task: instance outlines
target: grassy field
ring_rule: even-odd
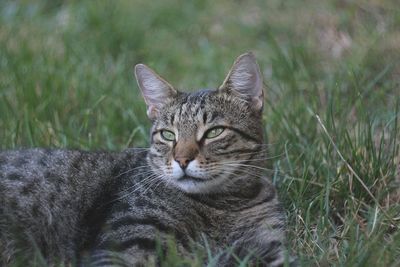
[[[246,51],[254,51],[263,71],[266,87],[265,129],[271,157],[268,168],[287,210],[289,228],[288,233],[290,249],[298,256],[302,266],[400,266],[400,124],[400,3],[396,0],[322,1],[316,0],[222,1],[59,1],[0,1],[0,149],[37,146],[120,150],[127,147],[148,145],[148,121],[145,115],[145,107],[133,77],[132,65],[141,62],[149,65],[178,88],[188,90],[207,87],[214,88],[221,83],[235,57]]]

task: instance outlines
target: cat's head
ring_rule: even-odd
[[[139,64],[135,66],[135,75],[143,96],[147,105],[147,114],[153,123],[151,131],[151,145],[148,157],[149,162],[156,174],[170,184],[188,193],[206,193],[226,191],[237,182],[251,183],[258,177],[263,147],[262,111],[264,99],[262,77],[253,53],[246,53],[237,58],[225,80],[219,88],[214,90],[202,90],[192,93],[185,93],[177,90],[145,65]]]

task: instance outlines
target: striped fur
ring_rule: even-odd
[[[262,111],[263,96],[261,75],[253,55],[249,53],[238,58],[220,89],[185,93],[178,91],[143,64],[136,67],[136,76],[148,108],[148,116],[153,122],[151,133],[151,145],[149,149],[132,149],[119,153],[104,153],[54,150],[42,150],[6,151],[0,153],[0,200],[7,205],[0,206],[0,263],[6,265],[19,260],[29,262],[36,249],[44,255],[46,261],[51,264],[60,260],[83,266],[143,266],[160,265],[161,254],[169,253],[171,240],[181,256],[190,259],[194,257],[193,250],[207,248],[214,257],[213,262],[216,266],[234,266],[239,258],[249,257],[249,264],[263,266],[283,266],[286,260],[284,250],[285,214],[278,200],[275,189],[263,174],[265,162],[265,146],[263,142]]]

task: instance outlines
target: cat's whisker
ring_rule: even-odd
[[[238,168],[237,171],[241,171],[249,175],[248,178],[259,178],[269,182],[271,181],[270,176],[266,175],[262,175],[259,171],[260,170],[253,170],[249,168],[241,169],[243,168]],[[273,175],[277,175],[285,177],[299,181],[300,181],[304,180],[300,177],[293,176],[278,170],[274,169],[270,169],[267,171],[273,173]],[[214,172],[210,172],[210,175],[218,174],[223,173],[228,173],[232,175],[232,177],[239,175],[237,172],[230,172],[226,170],[222,169],[218,169],[220,170],[215,170]],[[310,183],[318,186],[322,186],[321,184],[317,183],[310,182]]]
[[[242,156],[251,155],[263,154],[267,152],[268,151],[270,151],[266,148],[264,148],[264,149],[252,151],[253,152],[245,152],[241,153],[235,152],[231,152],[238,156]]]
[[[250,178],[254,176],[254,177],[261,178],[265,180],[270,181],[270,175],[262,175],[258,169],[255,170],[247,167],[239,167],[235,170],[244,172],[249,175],[250,175]],[[280,170],[276,169],[267,169],[269,170],[264,170],[274,175],[278,175],[282,177],[285,177],[296,180],[300,181],[304,180],[300,177],[298,177],[290,175]],[[215,168],[208,171],[208,172],[210,176],[223,173],[228,173],[229,171],[223,168]],[[230,174],[235,175],[238,173],[231,170]],[[318,186],[321,186],[321,184],[317,183],[311,183]]]
[[[128,176],[127,179],[133,180],[135,178],[139,176],[145,175],[153,173],[153,171],[151,170],[146,170],[148,171],[144,171],[133,174]],[[120,175],[113,178],[118,178],[124,174],[121,174],[122,175]],[[129,173],[127,172],[123,173],[125,174]],[[132,169],[131,171],[133,171]]]
[[[269,172],[274,170],[270,169],[267,169],[267,170],[259,171],[261,170],[257,168],[253,168],[247,167],[239,166],[233,169],[236,171],[237,170],[242,170],[249,171],[255,174],[261,174],[264,172],[262,171],[267,171]],[[217,174],[222,173],[228,170],[231,170],[231,168],[229,169],[225,168],[221,168],[217,167],[219,168],[213,168],[209,170],[208,169],[208,173],[213,174]]]
[[[279,154],[279,155],[268,157],[259,158],[253,159],[244,159],[229,161],[223,161],[219,163],[211,163],[208,165],[221,165],[234,163],[247,162],[251,162],[264,161],[272,159],[280,158],[283,154]]]
[[[251,168],[263,169],[265,171],[275,172],[279,173],[283,175],[287,175],[288,174],[283,171],[275,168],[275,169],[264,168],[260,166],[244,164],[245,163],[241,164],[240,165],[244,167]],[[228,166],[232,166],[236,164],[226,164]],[[238,165],[238,164],[235,165],[239,166]],[[223,163],[222,166],[224,165]]]
[[[156,183],[158,184],[154,187],[154,191],[156,191],[159,186],[164,182],[162,179],[162,177],[160,177],[160,179],[159,183]]]
[[[226,166],[235,167],[245,167],[257,169],[261,170],[270,171],[271,169],[258,166],[254,165],[245,164],[241,163],[222,163],[224,164],[220,163],[222,164],[218,164],[213,167],[218,167],[222,166],[221,167],[225,166],[226,168]]]
[[[137,181],[130,187],[127,187],[129,188],[123,190],[123,191],[127,191],[131,189],[131,188],[136,186],[137,184],[141,184],[145,183],[150,179],[153,177],[159,175],[157,174],[152,171],[148,171],[148,172],[141,173],[139,174],[134,175],[137,176],[145,176],[145,178],[141,180]],[[128,177],[131,179],[135,176],[130,176],[132,177]]]
[[[259,150],[251,152],[239,153],[234,153],[234,155],[239,157],[244,156],[257,156],[268,157],[272,157],[274,158],[278,156],[282,156],[286,154],[284,152],[274,155],[268,155],[269,150],[267,149],[262,149],[264,150]]]
[[[237,153],[233,154],[237,157],[250,156],[263,156],[264,159],[273,159],[278,158],[285,155],[285,153],[283,152],[279,154],[271,156],[266,156],[265,158],[266,151],[259,151],[255,152],[241,153]]]
[[[161,174],[160,176],[158,176],[150,182],[149,181],[148,186],[141,194],[141,195],[145,195],[150,189],[153,189],[155,191],[158,186],[165,181],[161,180],[162,176]],[[159,182],[154,183],[153,182],[157,181]]]
[[[259,144],[256,146],[265,147],[269,147],[276,146],[282,143],[283,142],[276,142],[274,143],[269,143]]]
[[[131,188],[136,186],[138,184],[146,182],[149,178],[150,180],[151,175],[146,177],[142,180],[140,180],[134,183],[133,186],[131,186],[125,189],[121,190],[121,192],[127,191],[131,189]],[[144,172],[133,175],[128,178],[131,179],[132,179],[139,176],[145,176],[149,174],[151,174],[154,172],[152,171],[146,171],[148,172]]]
[[[223,168],[219,168],[209,171],[210,176],[218,174],[226,174],[228,173],[234,175],[238,175],[241,173],[247,175],[245,174],[252,176],[262,178],[267,176],[261,173],[259,169],[252,169],[245,167],[241,167],[243,166],[237,168],[236,167],[234,171],[227,170]],[[273,172],[273,170],[268,170],[268,172]]]
[[[231,176],[232,177],[244,177],[241,175],[249,175],[252,179],[253,177],[260,178],[264,178],[268,179],[264,175],[257,173],[248,172],[244,170],[238,170],[242,172],[238,172],[240,173],[233,171],[226,170],[222,170],[217,174],[227,174]]]
[[[152,174],[154,175],[147,176],[146,178],[135,183],[131,186],[125,189],[120,191],[121,193],[126,192],[128,192],[127,193],[110,201],[110,203],[120,200],[134,193],[138,190],[144,187],[147,183],[152,181],[155,178],[157,178],[157,174]],[[134,176],[144,175],[144,176],[148,174],[146,173],[141,173]],[[150,173],[152,173],[152,171],[147,172]],[[131,176],[130,178],[132,178]],[[132,190],[133,189],[135,190]]]
[[[148,190],[152,189],[155,190],[155,188],[159,185],[164,182],[163,178],[162,180],[163,174],[154,174],[156,175],[152,176],[152,179],[146,181],[141,188],[144,189],[141,193],[140,191],[140,195],[142,195],[146,194]],[[158,180],[158,184],[157,182]]]
[[[266,170],[267,171],[271,169],[262,167],[259,166],[246,164],[234,163],[230,163],[226,164],[223,165],[227,166],[230,166],[235,167],[239,166],[253,168],[262,170]]]
[[[139,166],[128,170],[121,173],[120,173],[113,178],[117,178],[130,172],[131,172],[145,168],[149,169],[149,166],[145,165],[146,166]]]
[[[133,186],[129,188],[135,188],[131,191],[125,190],[123,191],[128,191],[127,193],[113,200],[114,201],[112,202],[121,200],[133,194],[139,190],[142,189],[146,188],[146,186],[151,185],[151,183],[158,179],[159,177],[155,175],[153,176],[149,176],[146,182],[140,183],[136,183],[137,186]]]

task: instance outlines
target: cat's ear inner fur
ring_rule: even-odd
[[[251,102],[251,106],[257,111],[261,111],[263,107],[264,100],[263,85],[263,81],[261,73],[255,57],[252,52],[248,52],[239,56],[235,61],[224,82],[219,88],[220,91],[224,91],[228,90],[233,92],[233,93],[246,100]]]
[[[152,70],[144,64],[137,64],[134,69],[134,71],[137,82],[147,106],[147,116],[152,120],[156,118],[160,109],[178,93],[171,85]]]

